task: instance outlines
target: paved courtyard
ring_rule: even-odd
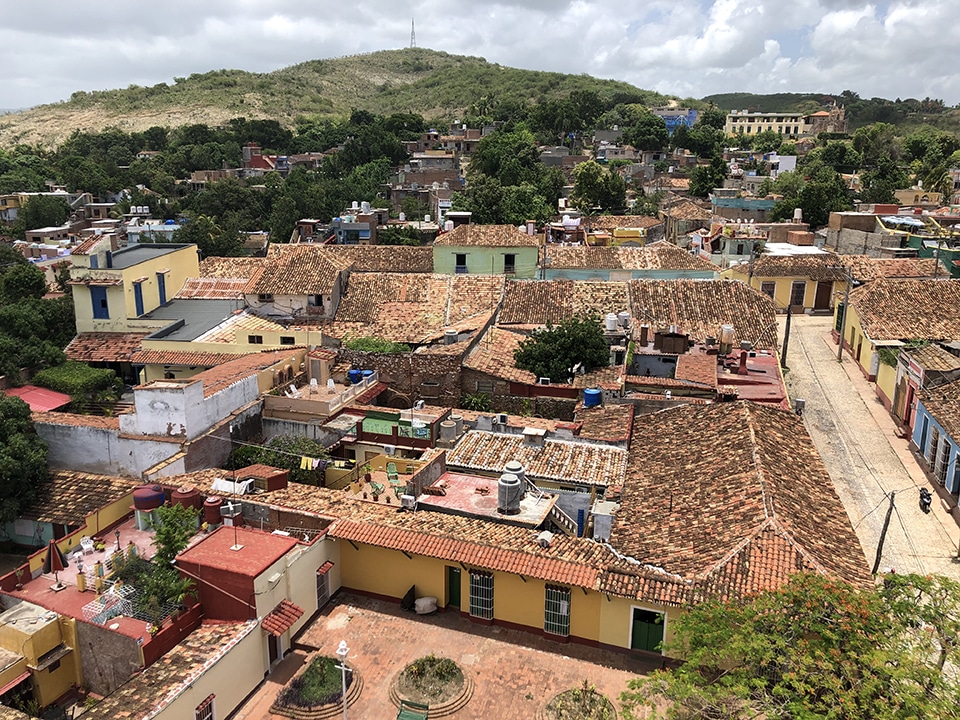
[[[392,679],[411,661],[431,653],[452,658],[475,682],[475,692],[468,704],[453,716],[459,720],[523,719],[535,718],[540,707],[557,693],[581,685],[585,678],[619,707],[619,696],[630,680],[659,666],[625,654],[571,644],[560,644],[527,632],[474,624],[452,612],[420,617],[401,611],[398,604],[343,593],[300,635],[300,645],[332,656],[339,642],[345,639],[351,651],[347,663],[359,668],[364,682],[361,697],[347,711],[352,718],[394,719],[397,712],[387,696]],[[300,649],[286,657],[256,693],[237,711],[236,720],[256,720],[280,717],[268,712],[278,692],[303,663],[307,654]]]
[[[863,547],[869,565],[873,565],[891,491],[895,493],[895,510],[891,517],[883,550],[880,571],[892,567],[902,572],[938,573],[960,580],[960,566],[956,559],[960,528],[944,509],[937,497],[937,489],[924,474],[910,450],[908,441],[897,436],[894,421],[875,393],[875,386],[867,382],[850,356],[845,353],[843,363],[836,362],[837,347],[830,339],[833,317],[793,316],[787,363],[790,369],[786,376],[790,397],[806,399],[804,419],[808,431],[821,455]],[[918,507],[919,487],[927,487],[935,496],[930,514],[924,514]],[[779,336],[783,337],[783,317]]]

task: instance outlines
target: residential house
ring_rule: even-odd
[[[839,133],[846,132],[847,126],[844,107],[834,104],[828,112],[824,110],[809,114],[794,112],[751,112],[744,110],[734,110],[728,113],[724,129],[726,135],[735,135],[739,133],[752,134],[769,131],[793,138],[805,135],[814,136],[822,132]]]
[[[896,388],[891,411],[895,419],[911,434],[915,426],[917,398],[922,391],[930,391],[933,395],[935,389],[960,378],[960,357],[956,354],[960,349],[954,342],[946,346],[936,343],[929,343],[918,347],[905,347],[900,349],[897,358]]]
[[[434,273],[453,274],[467,274],[506,275],[519,278],[536,278],[538,263],[539,241],[532,231],[525,232],[512,225],[484,225],[464,224],[438,236],[433,243]]]
[[[739,264],[724,272],[723,276],[729,279],[742,281],[759,290],[772,299],[780,310],[796,313],[833,311],[835,294],[842,292],[846,286],[847,274],[838,256],[811,248],[812,252],[804,252],[792,255],[762,255],[754,260]]]
[[[921,464],[938,485],[944,488],[942,497],[949,510],[956,518],[959,513],[957,507],[960,496],[960,427],[957,420],[960,415],[960,383],[955,380],[919,391],[916,396],[915,418],[911,435],[911,445],[919,457]]]
[[[664,225],[664,236],[668,241],[675,242],[679,238],[701,228],[709,228],[713,217],[711,211],[688,199],[681,199],[662,207],[660,211],[660,217]]]
[[[851,291],[845,323],[843,303],[836,303],[834,337],[838,339],[843,324],[843,344],[867,379],[876,383],[876,393],[888,410],[892,409],[897,385],[897,354],[899,349],[911,344],[936,341],[950,343],[960,340],[960,280],[910,280],[885,279],[872,281]]]
[[[326,246],[302,243],[292,244],[275,244],[270,244],[265,261],[258,270],[254,271],[244,292],[247,306],[258,314],[271,318],[296,319],[315,319],[332,318],[336,311],[351,265],[342,255],[328,250]]]
[[[601,216],[582,217],[580,223],[586,234],[586,243],[594,245],[641,246],[663,239],[664,224],[656,218],[644,215],[626,216]]]
[[[772,197],[761,198],[755,197],[724,197],[717,193],[712,193],[710,197],[712,215],[736,221],[752,221],[763,223],[769,220],[776,202]]]
[[[618,246],[558,246],[547,244],[541,250],[541,275],[545,280],[562,279],[610,281],[625,281],[633,279],[716,279],[720,269],[708,261],[671,243],[659,241],[640,247]]]

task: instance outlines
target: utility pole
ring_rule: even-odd
[[[414,19],[411,19],[411,29],[410,48],[417,48],[416,42],[415,29]]]
[[[837,361],[842,362],[843,347],[845,338],[845,331],[848,312],[850,289],[851,291],[852,278],[851,269],[846,266],[826,266],[830,269],[844,269],[846,276],[846,286],[843,305],[843,311],[841,317],[841,323],[839,331],[839,340],[837,356]]]
[[[787,355],[789,343],[791,323],[791,314],[790,308],[788,305],[787,310],[785,326],[785,330],[783,346],[781,356],[781,368],[787,368]]]
[[[881,563],[882,551],[891,516],[894,509],[894,502],[895,494],[892,490],[889,494],[890,503],[887,510],[881,531],[874,563],[872,570],[872,574],[876,574]]]

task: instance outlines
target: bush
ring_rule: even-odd
[[[42,370],[34,375],[33,381],[36,385],[68,394],[72,397],[75,403],[85,401],[94,395],[106,391],[109,395],[118,396],[122,390],[122,382],[116,376],[114,370],[93,368],[81,362],[73,361],[68,361],[61,365]]]
[[[403,353],[411,351],[410,345],[402,343],[398,343],[379,338],[367,337],[363,337],[347,340],[343,345],[348,349],[356,351],[383,353]]]
[[[411,701],[427,703],[440,703],[445,702],[456,696],[463,688],[464,679],[462,671],[454,661],[431,654],[420,658],[407,666],[398,678],[397,689],[401,696]]]
[[[341,671],[336,661],[332,657],[320,656],[315,658],[304,672],[292,680],[290,684],[279,694],[278,701],[282,704],[306,708],[322,705],[337,703],[342,699],[342,682]],[[352,673],[347,673],[347,688],[352,684]]]

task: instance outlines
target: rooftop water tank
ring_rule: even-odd
[[[525,469],[522,464],[522,463],[517,460],[511,460],[504,465],[504,473],[514,475],[518,478],[525,489],[526,477]]]
[[[199,490],[195,486],[189,485],[185,485],[172,492],[171,499],[171,505],[183,505],[184,507],[200,509],[202,506],[202,501]]]
[[[608,313],[605,317],[605,330],[608,332],[615,332],[617,329],[618,320],[617,315],[612,313]]]
[[[362,371],[358,369],[352,369],[348,371],[348,378],[351,384],[357,384],[361,382],[362,376]]]
[[[165,494],[163,488],[159,485],[152,485],[148,486],[142,486],[135,489],[133,495],[135,510],[148,511],[153,510],[164,505],[165,501]]]
[[[220,511],[223,503],[223,498],[218,496],[208,496],[203,504],[203,521],[210,525],[219,525],[221,522],[221,515]]]
[[[587,408],[600,406],[602,401],[602,390],[595,388],[587,388],[584,392],[584,407]]]
[[[520,503],[523,493],[523,486],[519,479],[516,475],[509,473],[503,473],[499,479],[498,484],[498,512],[505,515],[515,515],[520,513]]]

